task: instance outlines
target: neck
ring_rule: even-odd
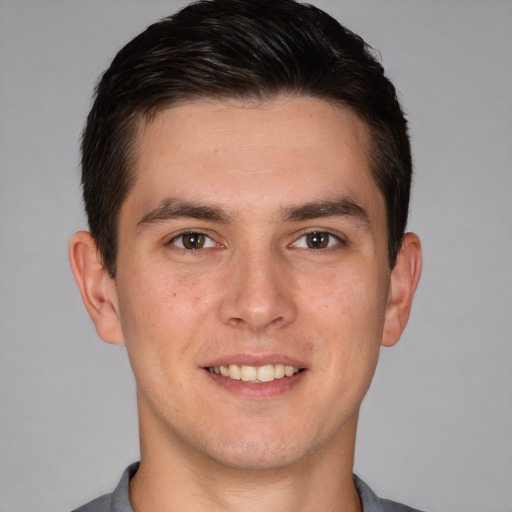
[[[266,469],[236,468],[230,467],[182,443],[167,433],[164,437],[155,433],[158,429],[157,425],[141,423],[141,467],[130,482],[130,499],[134,512],[161,512],[172,510],[183,512],[202,510],[210,512],[233,512],[243,510],[247,512],[295,512],[332,511],[361,512],[361,504],[352,479],[352,473],[357,417],[346,428],[345,434],[322,448],[287,466]],[[160,442],[166,437],[166,443]]]

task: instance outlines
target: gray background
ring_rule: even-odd
[[[411,321],[398,347],[383,350],[377,374],[363,408],[357,445],[356,470],[379,494],[434,512],[512,512],[510,497],[512,466],[512,298],[512,3],[508,1],[326,0],[318,3],[380,50],[410,118],[416,169],[410,228],[421,235],[426,263]],[[0,0],[0,427],[0,512],[65,511],[113,488],[126,464],[138,458],[134,386],[124,349],[99,342],[79,297],[67,261],[67,244],[74,230],[85,227],[79,190],[78,141],[95,81],[121,46],[157,18],[169,14],[186,2],[115,0]]]

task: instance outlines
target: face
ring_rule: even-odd
[[[119,222],[119,246],[116,281],[117,309],[125,343],[137,382],[142,443],[210,459],[219,464],[239,468],[275,468],[293,464],[328,449],[353,444],[358,409],[373,375],[383,334],[389,289],[385,203],[371,176],[368,159],[369,136],[367,127],[351,110],[313,98],[280,98],[264,104],[205,102],[188,103],[163,111],[140,131],[135,185],[122,206]]]

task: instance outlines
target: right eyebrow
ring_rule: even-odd
[[[230,223],[232,220],[231,216],[224,210],[216,206],[200,203],[185,201],[169,198],[162,201],[156,208],[145,214],[137,224],[137,232],[145,227],[152,224],[180,217],[219,222],[226,224]]]

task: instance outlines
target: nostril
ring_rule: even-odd
[[[270,262],[262,263],[255,270],[254,265],[246,261],[236,268],[235,272],[226,283],[226,289],[222,291],[221,300],[219,307],[219,317],[221,322],[232,327],[248,329],[253,332],[260,332],[268,328],[278,329],[294,321],[296,314],[296,306],[293,299],[293,288],[283,274],[277,274],[274,267],[275,263]]]

